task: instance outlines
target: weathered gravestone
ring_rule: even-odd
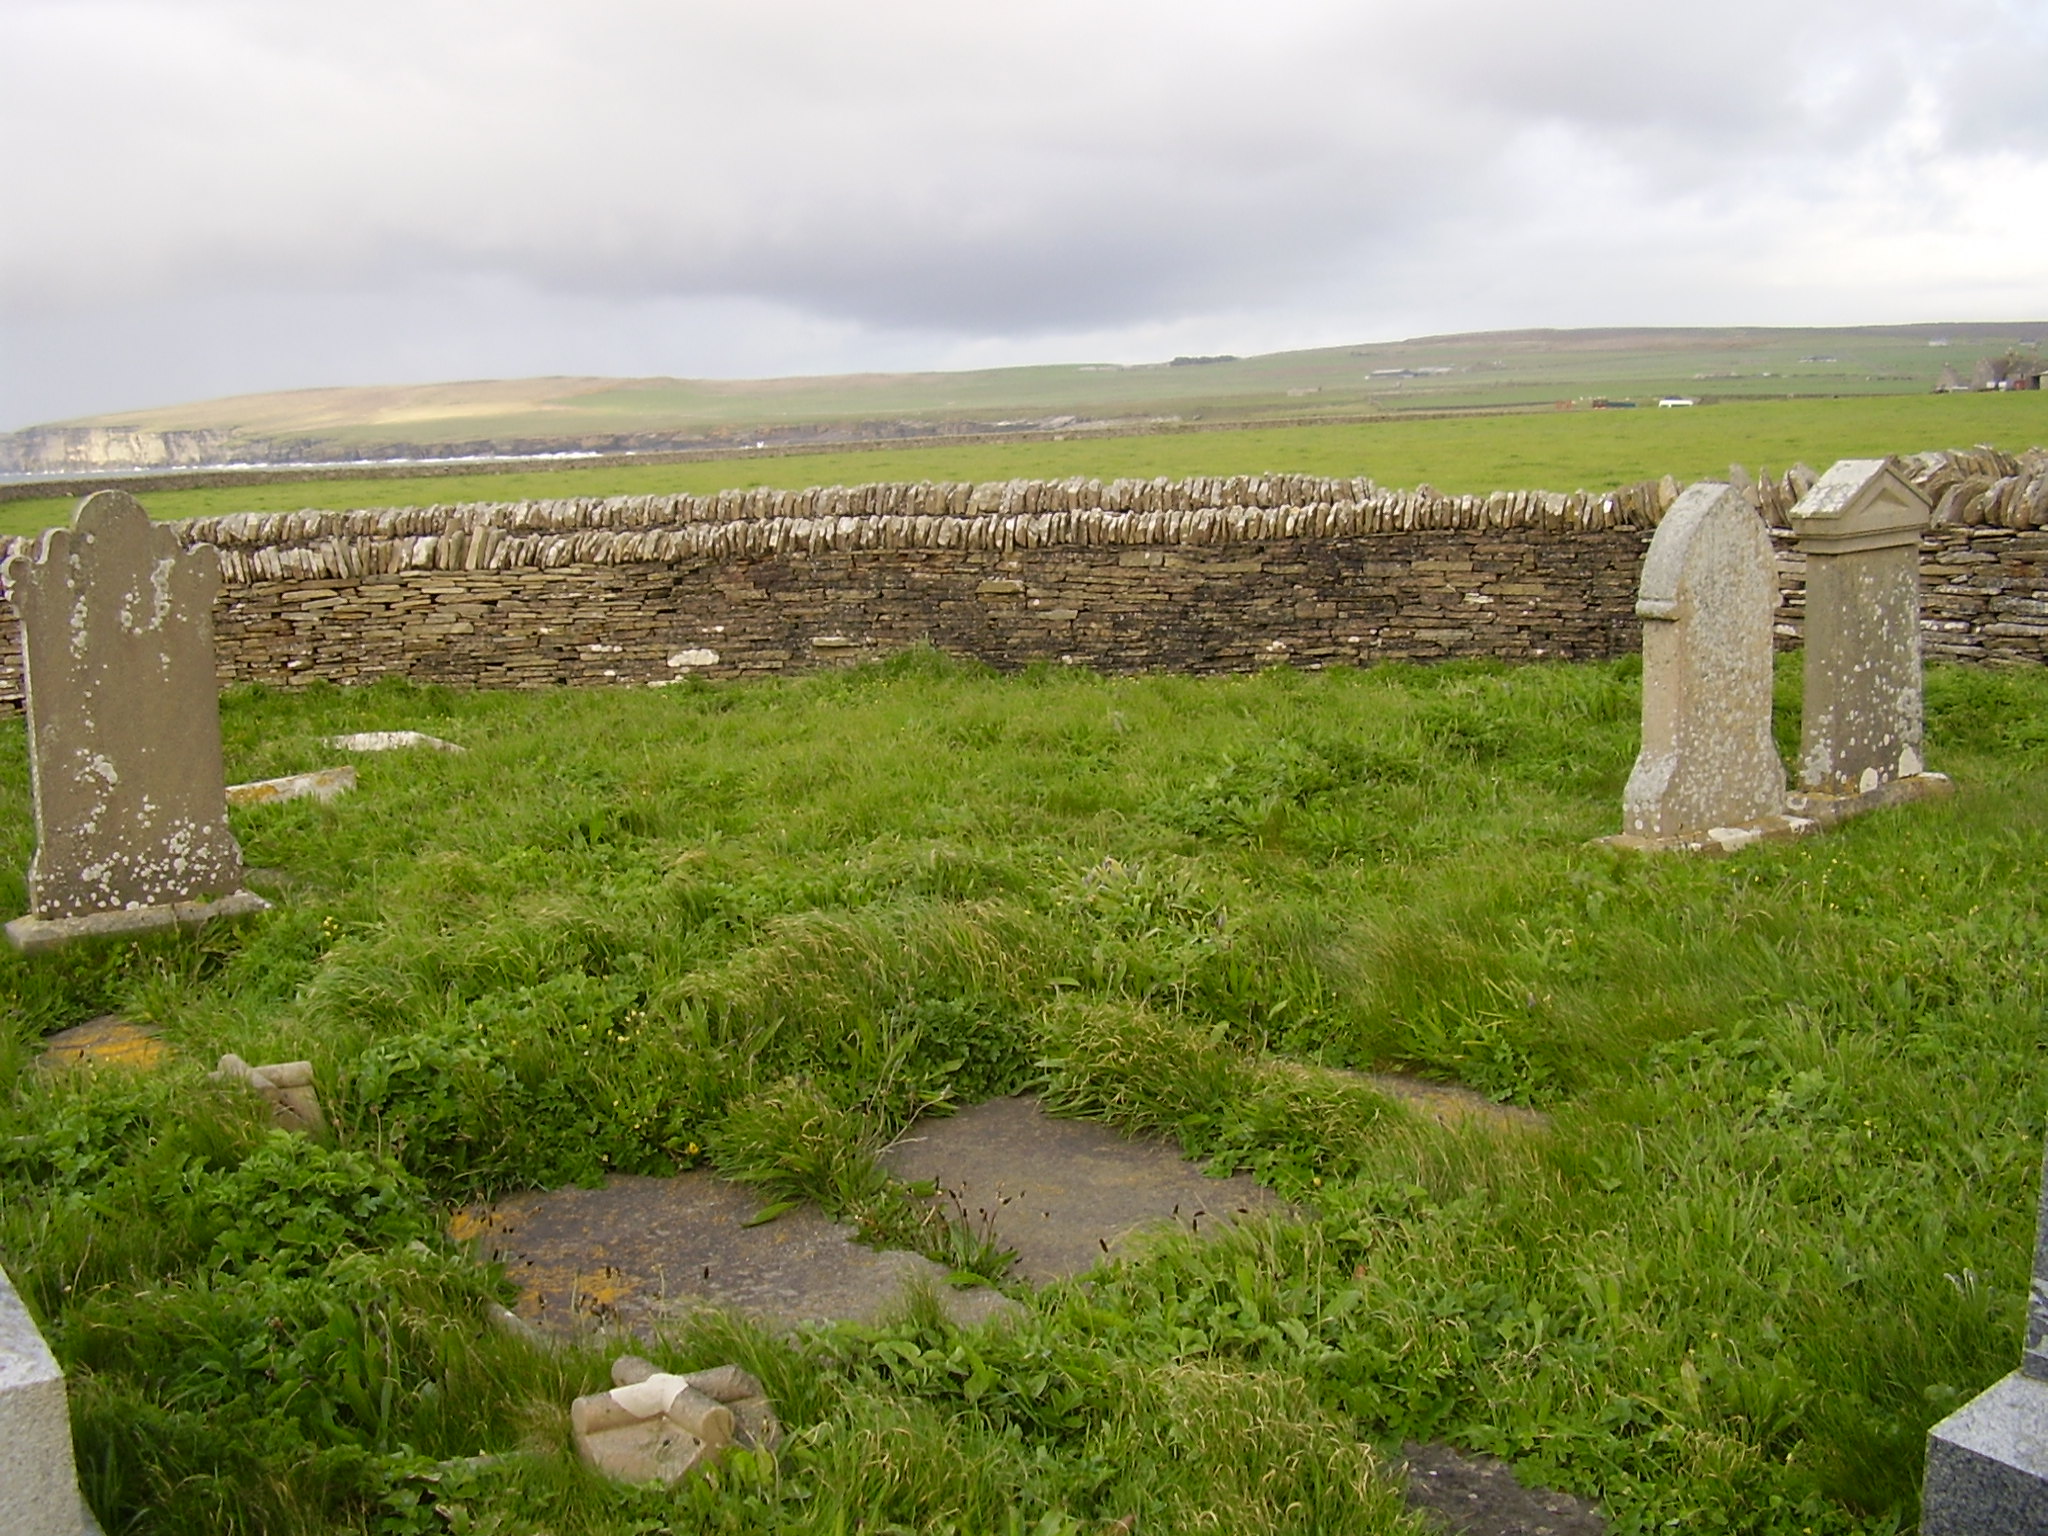
[[[1927,500],[1888,460],[1846,460],[1836,463],[1794,506],[1789,517],[1806,564],[1804,705],[1799,775],[1803,809],[1828,817],[1949,789],[1944,776],[1923,774],[1919,546],[1930,515]],[[1868,803],[1844,805],[1843,796]]]
[[[2048,1162],[2044,1162],[2044,1191],[2037,1217],[2037,1236],[2021,1370],[2008,1375],[1935,1426],[1929,1433],[1922,1502],[1921,1536],[2048,1536]]]
[[[1766,527],[1745,498],[1730,485],[1705,482],[1686,489],[1661,522],[1642,568],[1637,611],[1644,622],[1643,745],[1624,792],[1624,833],[1614,843],[1644,847],[1735,846],[1767,833],[1800,830],[1784,817],[1787,779],[1772,738],[1772,625],[1777,596],[1774,559]]]
[[[47,531],[30,554],[14,556],[0,572],[21,627],[37,849],[28,873],[31,914],[6,925],[9,940],[24,951],[46,950],[78,937],[143,932],[264,909],[262,899],[244,890],[241,853],[227,826],[211,616],[219,575],[217,555],[208,546],[183,551],[173,530],[153,523],[127,493],[107,490],[82,501],[69,528]]]
[[[62,1372],[4,1270],[0,1270],[0,1531],[9,1536],[74,1536],[99,1531],[80,1495],[76,1481],[66,1388]]]

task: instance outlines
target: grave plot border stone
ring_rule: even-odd
[[[0,1530],[11,1536],[100,1536],[100,1530],[77,1486],[67,1394],[63,1373],[4,1269],[0,1269]]]
[[[17,949],[34,954],[83,938],[132,936],[262,911],[269,903],[244,888],[240,849],[227,826],[211,608],[220,583],[218,555],[209,545],[185,550],[173,529],[152,523],[143,507],[124,491],[101,491],[79,503],[68,528],[51,529],[0,568],[8,602],[20,617],[37,848],[27,876],[32,910],[4,930]]]
[[[2017,1536],[2048,1531],[2048,1156],[2044,1156],[2043,1189],[2037,1215],[2037,1238],[2021,1366],[1933,1427],[1928,1437],[1922,1500],[1921,1536]]]

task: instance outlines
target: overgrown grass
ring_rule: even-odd
[[[1603,1501],[1619,1531],[1885,1532],[1911,1523],[1925,1427],[2017,1361],[2047,1075],[2039,895],[2048,843],[2048,673],[1933,671],[1929,756],[1961,783],[1955,801],[1868,818],[1824,839],[1712,861],[1625,859],[1586,844],[1615,826],[1639,708],[1635,665],[1397,667],[1194,680],[1039,670],[1012,679],[916,652],[852,671],[742,685],[493,696],[391,686],[229,695],[223,707],[230,774],[249,778],[325,765],[324,733],[418,727],[471,750],[364,759],[355,796],[233,813],[271,914],[200,936],[1,964],[0,1254],[73,1374],[83,1477],[111,1531],[1109,1530],[1390,1531],[1402,1521],[1373,1448],[1441,1436]],[[871,1155],[917,1113],[1026,1086],[1272,1182],[1301,1214],[1200,1244],[1167,1241],[1088,1286],[1051,1287],[1009,1332],[955,1334],[928,1308],[887,1327],[776,1340],[716,1322],[668,1340],[664,1361],[740,1360],[767,1379],[793,1436],[783,1455],[668,1494],[598,1485],[565,1449],[567,1400],[604,1380],[597,1352],[542,1353],[488,1326],[495,1281],[439,1235],[452,1203],[511,1189],[706,1164],[928,1245]],[[338,1130],[331,1147],[278,1136],[200,1074],[222,1050],[258,1061],[310,1057]],[[1549,1111],[1548,1135],[1423,1127],[1344,1072],[1394,1066]],[[151,1077],[32,1069],[38,1035],[112,1009],[160,1024],[176,1055]],[[20,729],[0,738],[0,901],[20,910],[31,836]],[[1781,741],[1796,737],[1796,657],[1780,676]]]
[[[1686,480],[1724,475],[1731,462],[1781,471],[1800,459],[1821,470],[1837,459],[1991,443],[2014,452],[2048,440],[2048,394],[2011,393],[1740,401],[1679,411],[1566,411],[1219,431],[1144,433],[1053,441],[945,445],[735,458],[677,465],[609,465],[409,479],[338,480],[153,492],[142,497],[154,517],[175,519],[256,510],[332,509],[591,496],[692,493],[758,486],[787,488],[886,481],[965,481],[1257,474],[1276,470],[1343,477],[1367,475],[1390,487],[1428,483],[1453,494],[1516,489],[1607,489],[1672,472]],[[32,532],[67,521],[73,501],[51,499],[0,504],[0,534]]]

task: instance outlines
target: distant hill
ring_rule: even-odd
[[[1713,400],[1916,393],[1933,390],[1947,367],[1967,379],[1980,357],[2043,350],[2048,321],[1799,329],[1775,328],[1530,330],[1439,336],[1246,357],[1186,357],[1148,365],[1064,364],[946,373],[867,374],[740,381],[568,378],[310,389],[167,406],[40,425],[0,436],[0,472],[16,474],[239,463],[289,464],[584,452],[641,452],[942,437],[967,434],[1119,432],[1161,422],[1323,420],[1451,411],[1525,410],[1596,398],[1646,404],[1664,395]]]

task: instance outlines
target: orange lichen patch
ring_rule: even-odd
[[[165,1060],[169,1049],[153,1026],[139,1025],[112,1015],[105,1015],[46,1037],[40,1064],[49,1067],[80,1065],[116,1066],[138,1070],[151,1070]]]
[[[466,1207],[456,1211],[449,1220],[448,1232],[452,1240],[459,1243],[471,1243],[492,1229],[494,1224],[490,1208]]]

